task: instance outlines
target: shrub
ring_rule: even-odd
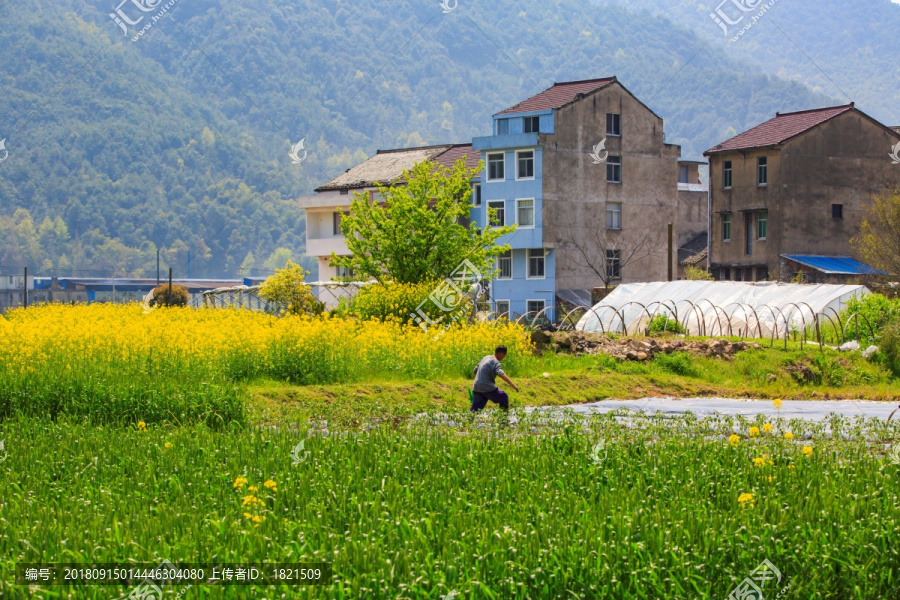
[[[456,310],[446,312],[428,298],[440,287],[439,281],[415,284],[388,283],[384,284],[375,284],[362,288],[349,304],[348,314],[364,320],[395,321],[406,324],[414,321],[413,315],[419,316],[417,310],[421,310],[430,319],[434,321],[442,318],[442,323],[461,317],[470,309],[471,305],[467,298],[460,302],[455,296],[447,299],[447,303],[456,306]]]
[[[877,355],[884,365],[896,376],[900,377],[900,321],[894,321],[885,328],[880,338],[879,352]]]
[[[306,315],[314,316],[322,314],[325,307],[312,293],[311,289],[305,282],[305,276],[309,274],[298,265],[289,260],[284,269],[278,270],[261,285],[259,294],[261,298],[275,305],[281,314]]]
[[[155,288],[152,292],[151,306],[178,307],[183,307],[187,305],[190,298],[188,290],[185,287],[173,284],[171,287],[166,283]]]
[[[704,268],[693,266],[686,266],[684,270],[686,280],[695,281],[714,281],[714,277]]]
[[[670,354],[661,354],[656,357],[655,362],[656,366],[664,371],[681,376],[694,376],[696,372],[689,353],[683,352],[677,352]]]
[[[841,318],[844,323],[845,335],[846,340],[858,339],[863,346],[875,344],[880,331],[885,330],[890,324],[900,320],[900,300],[891,300],[880,294],[870,294],[862,298],[852,298],[847,304],[847,308],[842,312]],[[860,315],[859,320],[849,318],[856,313]],[[874,331],[874,337],[871,333],[866,320]]]
[[[659,334],[665,332],[670,332],[678,334],[684,333],[685,331],[678,321],[669,317],[668,313],[660,313],[651,320],[648,330],[650,335]]]

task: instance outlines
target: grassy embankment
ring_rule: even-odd
[[[844,354],[807,345],[801,351],[798,344],[791,343],[787,350],[781,347],[744,351],[730,359],[696,356],[681,353],[662,355],[646,363],[616,361],[605,355],[576,356],[546,352],[540,357],[522,357],[509,372],[521,389],[520,393],[511,392],[512,406],[553,406],[583,403],[607,399],[634,399],[653,396],[754,398],[761,399],[855,399],[894,401],[900,399],[900,383],[880,366],[862,358],[859,353]],[[248,385],[250,419],[269,423],[304,422],[308,419],[328,419],[344,422],[362,421],[374,417],[390,417],[433,411],[465,410],[468,406],[467,389],[471,382],[468,378],[443,376],[433,380],[388,378],[363,383],[297,386],[271,380],[255,380]]]

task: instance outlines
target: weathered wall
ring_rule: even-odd
[[[663,121],[618,84],[614,84],[557,111],[555,133],[540,135],[544,154],[544,247],[556,247],[557,289],[588,289],[602,286],[603,282],[593,271],[578,264],[583,261],[575,244],[593,248],[596,254],[605,253],[605,244],[597,241],[604,236],[623,249],[623,254],[646,238],[654,240],[654,255],[623,267],[620,283],[665,280],[667,276],[666,251],[667,224],[676,220],[679,146],[665,145],[663,138]],[[609,155],[622,157],[622,184],[607,183],[607,163],[595,164],[589,153],[605,138]],[[622,203],[622,231],[606,232],[606,206],[607,202]],[[622,137],[610,137],[606,134],[606,113],[621,114]]]
[[[780,148],[727,153],[710,157],[710,186],[713,204],[711,263],[715,267],[731,267],[733,280],[734,269],[765,265],[771,279],[789,280],[795,273],[782,265],[781,254],[854,256],[850,239],[857,234],[865,210],[873,196],[888,187],[900,187],[900,165],[892,165],[888,154],[898,138],[857,111],[849,111],[788,142]],[[753,240],[753,255],[746,253],[747,240],[742,210],[768,208],[768,234],[766,240]],[[760,188],[756,183],[756,166],[758,156],[768,156],[768,185]],[[726,210],[732,210],[732,241],[722,241],[722,212]],[[731,191],[722,188],[722,169],[725,160],[733,162],[733,185]],[[843,219],[832,219],[832,204],[843,204]]]

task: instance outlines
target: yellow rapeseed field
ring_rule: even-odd
[[[0,412],[85,413],[129,412],[134,403],[146,405],[144,414],[135,413],[148,421],[164,417],[165,413],[221,418],[222,402],[236,382],[263,377],[303,384],[347,383],[373,379],[418,378],[468,374],[480,358],[502,342],[512,349],[505,368],[515,373],[517,359],[531,353],[531,342],[526,331],[509,323],[454,326],[442,332],[399,323],[329,317],[280,317],[247,311],[203,309],[158,309],[147,314],[137,305],[45,305],[12,312],[0,320]],[[234,412],[230,399],[227,410]]]

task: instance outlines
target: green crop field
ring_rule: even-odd
[[[300,384],[298,375],[351,346],[310,347],[293,354],[289,343],[307,327],[355,332],[352,324],[244,318],[245,334],[233,347],[218,314],[161,312],[145,320],[138,309],[107,309],[110,322],[98,322],[64,312],[17,314],[0,326],[4,338],[0,410],[0,595],[4,598],[137,598],[134,586],[16,585],[15,566],[30,563],[329,563],[328,585],[163,586],[163,598],[505,599],[510,598],[725,598],[752,583],[762,586],[765,598],[900,598],[900,421],[831,419],[818,423],[785,420],[605,415],[585,418],[562,412],[523,414],[510,422],[494,409],[471,419],[466,410],[466,365],[506,336],[523,345],[508,369],[522,388],[512,405],[552,405],[657,394],[801,399],[850,397],[897,400],[897,381],[882,365],[859,357],[796,347],[747,351],[727,360],[672,353],[644,363],[617,362],[607,356],[531,355],[520,334],[508,329],[451,332],[440,345],[392,358],[397,339],[366,323],[367,346],[344,378],[335,359],[316,383]],[[156,334],[158,326],[188,318],[211,335],[171,336]],[[428,378],[418,368],[425,358],[435,375]],[[799,363],[813,376],[793,376]]]

